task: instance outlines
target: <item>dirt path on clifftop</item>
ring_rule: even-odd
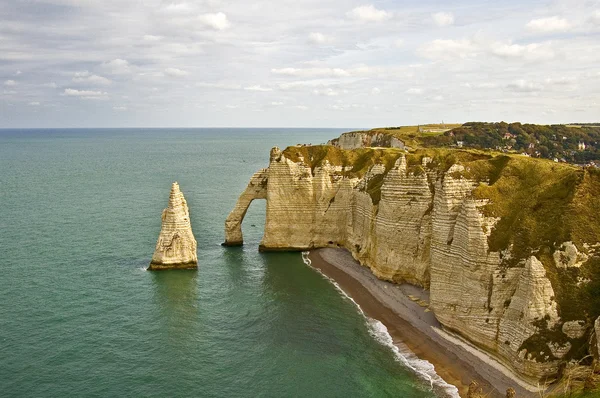
[[[518,397],[534,397],[538,395],[527,390],[504,372],[493,366],[464,348],[445,339],[437,331],[442,327],[432,313],[424,311],[429,299],[427,291],[407,284],[397,285],[377,279],[368,268],[362,266],[352,258],[351,254],[344,249],[326,249],[311,250],[309,257],[312,266],[335,281],[361,308],[366,316],[384,323],[395,344],[402,343],[418,357],[427,361],[434,365],[436,373],[448,383],[457,386],[461,397],[466,397],[468,386],[475,379],[489,397],[505,397],[505,391],[510,387],[515,389]]]

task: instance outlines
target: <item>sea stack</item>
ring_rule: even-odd
[[[197,269],[197,244],[192,231],[187,203],[181,191],[177,182],[173,182],[171,190],[168,207],[162,211],[162,225],[152,260],[148,269],[149,270],[190,269]]]

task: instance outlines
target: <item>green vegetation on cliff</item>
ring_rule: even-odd
[[[583,164],[593,161],[600,161],[600,124],[559,125],[542,125],[499,122],[500,123],[470,122],[462,125],[456,124],[409,126],[378,128],[362,132],[369,135],[380,134],[385,134],[399,139],[411,148],[432,147],[460,147],[516,153],[525,153],[533,157],[552,159],[570,163]]]

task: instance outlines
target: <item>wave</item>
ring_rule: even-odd
[[[439,397],[460,398],[457,387],[444,381],[435,371],[434,365],[427,361],[419,358],[405,345],[399,342],[394,343],[392,337],[389,333],[387,327],[381,322],[375,319],[368,317],[357,302],[343,290],[337,282],[316,268],[313,268],[325,278],[331,282],[336,289],[346,298],[353,302],[359,311],[367,321],[369,332],[374,339],[381,344],[391,349],[394,354],[395,359],[410,369],[420,378],[429,384],[431,390]],[[308,251],[302,253],[302,259],[305,264],[311,266],[311,262]]]

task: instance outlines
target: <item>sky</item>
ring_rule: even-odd
[[[124,0],[0,0],[0,128],[33,127],[371,127],[476,121],[516,121],[540,123],[600,122],[600,0],[532,0],[474,1],[389,0],[368,2],[349,0],[204,0],[198,1]]]

